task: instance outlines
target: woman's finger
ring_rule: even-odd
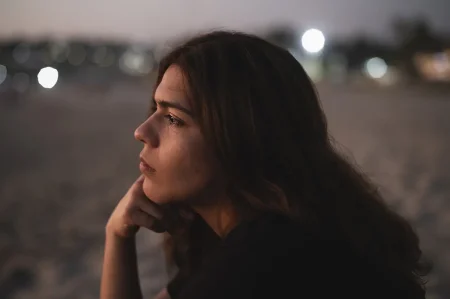
[[[130,189],[131,193],[134,195],[141,195],[143,194],[143,190],[142,190],[144,179],[145,179],[143,175],[141,175],[133,184]]]
[[[144,195],[144,196],[137,199],[138,202],[137,205],[138,208],[151,216],[155,217],[155,218],[160,220],[163,218],[163,214],[161,209],[158,205],[154,203]]]
[[[131,220],[132,220],[134,224],[140,227],[144,227],[150,230],[152,230],[153,227],[156,219],[145,212],[141,210],[137,209],[135,210],[134,210],[131,216]]]

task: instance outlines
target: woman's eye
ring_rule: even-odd
[[[170,125],[181,126],[183,124],[182,121],[176,118],[169,114],[170,115],[166,115],[165,117],[168,121]]]

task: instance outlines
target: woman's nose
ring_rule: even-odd
[[[138,141],[145,143],[143,131],[142,126],[144,125],[142,124],[138,126],[135,131],[134,134],[135,139]]]
[[[151,125],[147,120],[135,129],[134,136],[136,140],[148,145],[150,145],[154,147],[156,147],[158,142],[157,139],[157,135],[154,129]]]

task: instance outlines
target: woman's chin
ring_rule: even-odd
[[[186,196],[182,196],[178,193],[172,188],[168,186],[160,186],[156,184],[149,178],[145,178],[143,185],[143,192],[147,198],[156,204],[161,205],[170,205],[175,204],[177,205],[182,204],[186,204],[191,202],[190,197]]]
[[[169,204],[171,201],[167,199],[171,197],[163,196],[157,191],[159,190],[155,190],[155,186],[152,186],[151,182],[148,182],[147,179],[144,182],[143,187],[143,191],[146,197],[154,203],[160,205]]]
[[[151,182],[149,182],[147,178],[145,178],[143,184],[143,192],[147,198],[148,198],[152,201],[156,203],[155,191],[153,186],[152,186]]]

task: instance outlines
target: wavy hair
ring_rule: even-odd
[[[385,204],[376,186],[337,150],[328,132],[326,119],[313,84],[300,64],[288,51],[256,36],[236,32],[216,31],[192,38],[166,55],[160,62],[156,86],[160,83],[165,72],[172,64],[182,68],[189,88],[188,96],[207,142],[212,146],[230,182],[229,196],[244,216],[255,212],[268,211],[285,215],[302,223],[318,233],[345,241],[351,249],[367,259],[424,289],[424,277],[429,269],[422,261],[422,254],[417,236],[409,223]],[[178,217],[178,229],[173,230],[166,240],[168,259],[178,265],[180,276],[188,275],[190,271],[200,263],[205,252],[218,241],[199,216],[195,214],[191,217]]]

